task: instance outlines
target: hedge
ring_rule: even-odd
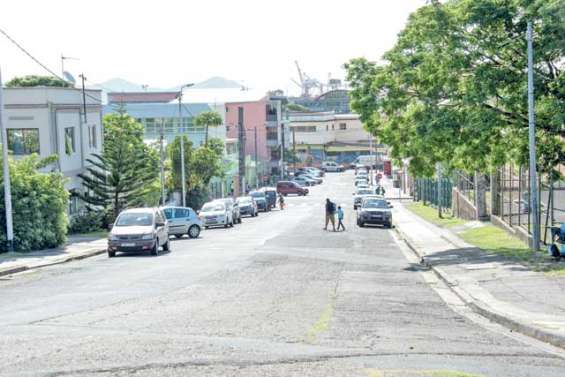
[[[10,170],[14,234],[14,247],[16,251],[26,251],[57,247],[65,242],[68,222],[67,218],[68,192],[64,186],[65,178],[61,173],[55,172],[43,173],[38,170],[53,161],[53,157],[42,160],[35,155],[18,160],[10,159]],[[0,247],[5,248],[6,242],[6,227],[3,179],[3,174],[0,179]]]

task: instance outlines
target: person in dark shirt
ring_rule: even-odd
[[[327,198],[326,201],[325,211],[326,215],[325,220],[325,225],[324,230],[328,230],[327,229],[329,222],[331,222],[334,233],[336,231],[335,224],[335,217],[336,207],[335,203],[331,202],[329,198]]]

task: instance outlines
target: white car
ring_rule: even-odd
[[[328,172],[342,172],[345,170],[344,166],[332,161],[327,161],[322,163],[322,170]]]
[[[194,210],[188,207],[174,207],[168,206],[162,208],[165,216],[169,224],[169,234],[173,235],[178,238],[180,238],[186,234],[191,238],[198,238],[203,227],[203,223]]]
[[[374,196],[376,195],[376,191],[375,188],[371,187],[361,187],[363,188],[358,188],[356,192],[354,193],[353,194],[353,207],[355,211],[361,204],[363,199],[367,197]]]
[[[211,226],[224,226],[225,228],[234,226],[233,211],[229,208],[223,202],[219,201],[213,201],[205,204],[199,212],[199,216],[206,230]]]

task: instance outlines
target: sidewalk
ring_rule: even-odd
[[[73,260],[83,259],[92,256],[105,253],[107,244],[107,238],[70,236],[66,244],[59,248],[49,249],[24,253],[13,252],[0,254],[0,276],[3,276],[15,273],[52,265],[63,263]]]
[[[395,203],[394,218],[397,230],[410,247],[467,305],[480,314],[511,329],[565,349],[565,278],[548,276],[541,272],[533,271],[504,257],[489,254],[467,243],[449,230],[441,228],[426,221],[411,212],[400,203]]]

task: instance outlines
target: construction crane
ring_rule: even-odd
[[[315,88],[319,88],[321,92],[323,90],[323,86],[318,80],[310,78],[307,74],[302,71],[297,60],[295,63],[298,72],[299,82],[294,79],[290,80],[300,87],[302,91],[301,96],[304,97],[311,97],[311,90]]]

